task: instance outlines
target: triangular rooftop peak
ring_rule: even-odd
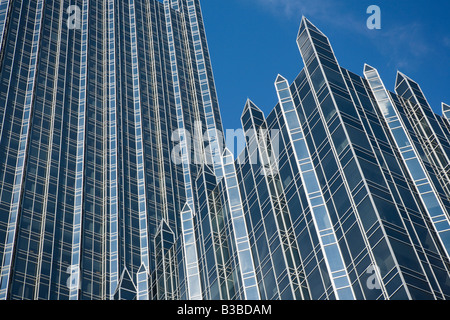
[[[305,28],[306,29],[313,30],[323,36],[326,37],[319,29],[304,16],[302,16],[302,18],[297,36],[297,40],[299,38]]]
[[[286,82],[288,82],[286,81],[288,80],[281,75],[279,73],[276,79],[275,83]]]
[[[396,83],[396,87],[398,87],[404,79],[405,80],[410,81],[412,82],[416,82],[409,77],[403,73],[399,71],[397,71]]]
[[[299,38],[302,33],[302,32],[306,27],[306,19],[303,15],[301,21],[297,35],[297,39]]]
[[[144,264],[145,263],[142,263],[137,273],[145,273],[143,272],[147,273],[147,269]]]
[[[215,175],[213,170],[209,165],[205,164],[202,165],[202,170],[206,173],[213,175]]]
[[[313,30],[318,33],[325,36],[313,23],[304,16],[303,15],[301,25],[303,24],[307,28]]]
[[[121,278],[122,280],[127,274],[128,276],[131,280],[131,276],[127,268],[128,267],[124,267],[124,270],[122,271]]]
[[[244,109],[242,113],[241,117],[247,112],[250,107],[250,103],[248,103],[252,101],[248,98],[247,99],[245,103],[244,108]]]
[[[125,267],[119,279],[119,282],[117,286],[114,294],[114,298],[117,299],[126,299],[130,300],[136,298],[137,290],[133,280],[127,268]]]
[[[364,73],[372,71],[377,71],[375,68],[367,64],[364,64]]]
[[[211,175],[215,177],[217,181],[217,177],[214,172],[213,168],[209,165],[205,163],[202,163],[200,168],[197,174],[195,181],[197,182],[200,178],[202,176],[205,174]]]
[[[165,219],[162,219],[160,225],[160,230],[164,230],[169,232],[173,234],[173,232],[169,225],[168,224]]]
[[[449,112],[450,110],[450,105],[443,102],[442,103],[442,112]]]
[[[183,208],[182,210],[182,214],[183,213],[190,211],[192,212],[192,208],[190,207],[188,203],[186,203]]]
[[[201,165],[197,173],[197,175],[196,179],[198,179],[202,174],[203,176],[204,169],[203,167],[205,166]]]
[[[256,110],[262,113],[261,109],[258,107],[257,107],[255,103],[254,103],[249,99],[248,98],[246,104],[248,105],[250,109]]]
[[[247,99],[244,109],[242,113],[241,118],[243,117],[246,112],[250,110],[251,111],[253,110],[258,112],[259,113],[264,117],[264,114],[261,109],[254,104],[250,99]]]
[[[233,155],[229,148],[227,147],[226,146],[223,153],[223,157],[229,157],[229,156],[233,157]]]
[[[233,165],[235,164],[235,160],[234,155],[230,150],[231,149],[225,148],[223,154],[223,165],[225,166],[229,165]]]
[[[134,285],[134,281],[133,281],[131,276],[127,268],[128,267],[125,267],[122,273],[120,278],[120,282],[118,286],[119,289],[121,287],[123,282],[125,281],[129,281],[134,287],[135,288],[137,287]]]

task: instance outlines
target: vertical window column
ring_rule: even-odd
[[[186,261],[187,285],[188,287],[189,299],[193,300],[202,298],[202,294],[197,249],[194,238],[193,225],[193,218],[195,211],[193,196],[192,181],[190,169],[189,153],[185,132],[185,128],[180,84],[179,79],[176,53],[173,29],[170,4],[169,0],[164,0],[164,5],[169,52],[171,65],[173,86],[177,119],[177,123],[180,134],[180,142],[182,157],[182,164],[187,204],[184,208],[181,214],[182,222],[183,248]]]
[[[19,141],[19,147],[14,181],[11,207],[7,229],[5,247],[0,277],[0,300],[7,300],[13,255],[15,250],[16,242],[16,234],[19,217],[20,205],[25,164],[26,160],[32,110],[36,76],[36,72],[40,40],[41,27],[43,12],[43,0],[36,1],[36,11],[30,57],[30,64],[28,73],[22,121],[21,131]]]
[[[0,54],[2,50],[3,39],[5,26],[6,26],[6,22],[9,9],[10,0],[0,0]]]
[[[315,173],[310,151],[303,132],[288,84],[286,79],[279,75],[275,84],[284,119],[287,127],[290,141],[293,147],[296,160],[302,180],[305,186],[306,195],[311,212],[315,227],[325,259],[329,274],[338,299],[345,300],[354,300],[355,296],[351,284],[345,265],[344,260],[337,241],[337,237],[332,225],[330,215],[326,206],[325,202],[316,173]]]
[[[129,0],[130,31],[132,68],[132,77],[133,97],[135,129],[137,177],[138,183],[139,229],[140,243],[141,263],[149,273],[148,230],[146,190],[144,160],[144,153],[143,140],[141,107],[140,94],[139,71],[138,65],[137,42],[136,21],[134,0]]]
[[[427,213],[431,220],[432,224],[438,235],[442,245],[445,250],[447,258],[450,258],[450,225],[449,216],[440,200],[428,174],[412,142],[392,99],[386,90],[377,70],[365,64],[364,74],[375,97],[377,105],[385,120],[395,143],[400,152],[401,156],[410,176],[414,183]]]
[[[405,109],[412,124],[418,136],[423,142],[422,146],[430,162],[437,169],[436,176],[448,196],[450,196],[450,146],[448,138],[444,133],[443,129],[437,119],[436,115],[432,110],[427,101],[419,85],[411,79],[398,71],[396,83],[396,91],[398,95],[403,98]]]
[[[193,43],[201,94],[206,122],[208,139],[210,145],[211,155],[214,171],[217,178],[219,181],[223,176],[223,169],[222,150],[216,125],[213,109],[211,93],[207,72],[203,45],[202,44],[195,2],[194,0],[188,0],[187,5],[189,20]]]
[[[47,296],[49,290],[41,289],[42,288],[48,288],[49,280],[41,276],[42,274],[42,265],[45,260],[44,255],[44,244],[46,240],[46,228],[48,231],[48,224],[52,223],[50,218],[54,213],[49,210],[49,191],[51,178],[52,156],[55,151],[53,147],[57,144],[54,133],[55,129],[55,122],[58,92],[58,81],[54,81],[53,85],[50,128],[49,131],[49,147],[47,155],[46,172],[45,170],[44,199],[42,212],[43,214],[40,235],[40,240],[36,281],[35,300],[42,298],[42,295]],[[60,9],[58,25],[57,48],[55,59],[55,71],[54,80],[58,79],[60,70],[61,44],[61,37],[62,29],[65,25],[64,10]],[[46,293],[42,291],[48,291]]]
[[[188,204],[186,204],[183,209],[181,213],[182,232],[183,236],[183,242],[185,253],[185,262],[187,275],[186,280],[190,300],[202,300],[202,293],[199,267],[198,260],[198,256],[195,238],[195,233],[193,219],[193,214],[192,210]]]
[[[69,290],[69,300],[79,300],[80,266],[81,234],[83,207],[84,162],[85,150],[86,111],[86,99],[87,69],[88,65],[87,60],[88,49],[89,7],[89,0],[84,0],[82,7],[82,19],[80,60],[80,82],[78,116],[77,141],[76,167],[75,174],[75,191],[74,204],[73,227],[71,263],[71,277],[72,281]]]
[[[118,224],[118,192],[117,141],[117,115],[116,84],[115,39],[115,28],[114,15],[115,9],[114,0],[108,0],[107,24],[108,24],[108,67],[109,90],[108,97],[109,101],[108,108],[108,118],[109,168],[109,228],[109,295],[112,300],[118,284],[119,279]]]
[[[226,187],[226,191],[231,217],[230,217],[233,229],[234,238],[242,281],[244,294],[246,300],[260,300],[260,295],[258,287],[254,262],[250,244],[247,226],[244,215],[242,202],[233,156],[229,149],[226,147],[223,155],[224,163],[224,179]]]
[[[177,10],[179,10],[179,0],[169,0],[171,1],[171,5],[172,9]]]

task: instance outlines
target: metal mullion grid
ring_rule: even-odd
[[[41,26],[43,13],[43,0],[38,0],[36,6],[36,12],[35,23],[33,33],[33,43],[31,49],[31,64],[29,68],[27,84],[27,89],[25,97],[25,102],[22,121],[22,127],[19,142],[19,148],[12,196],[12,200],[8,225],[7,230],[6,241],[0,278],[1,285],[0,290],[0,300],[7,299],[12,263],[13,255],[15,248],[16,232],[17,228],[20,202],[22,191],[23,177],[30,129],[30,125],[33,102],[38,54],[40,41]]]
[[[419,192],[423,192],[432,191],[431,186],[427,183],[427,179],[424,179],[416,181],[416,185],[419,191]],[[407,147],[403,149],[404,151],[405,159],[414,157],[414,152],[411,145],[410,149]],[[388,117],[386,122],[391,123],[395,122],[396,120],[396,116],[391,116],[393,117]],[[383,280],[386,286],[388,283],[390,279],[387,279],[388,275],[387,274]],[[429,261],[428,254],[424,253],[424,256],[426,256],[425,260],[429,263],[431,263]],[[380,85],[376,87],[376,91],[383,87],[380,82]],[[422,246],[423,245],[419,245],[420,250],[424,252],[426,252]],[[406,229],[407,234],[409,235],[410,233],[409,229]],[[364,89],[367,93],[368,87],[367,89],[365,84]],[[353,80],[350,80],[353,85],[354,86]],[[405,207],[405,210],[409,211],[407,207]],[[422,262],[422,258],[419,257],[419,261],[420,259]],[[425,276],[428,278],[428,275]],[[369,96],[369,94],[366,95]],[[392,145],[391,148],[393,147]]]
[[[150,54],[150,61],[152,73],[151,78],[153,94],[153,100],[155,116],[154,122],[156,127],[156,145],[158,159],[157,159],[160,183],[160,194],[161,198],[162,214],[163,219],[167,221],[169,220],[168,214],[168,210],[166,186],[166,181],[165,177],[166,175],[164,163],[164,156],[162,140],[160,108],[158,86],[157,79],[155,49],[156,51],[153,34],[157,31],[153,30],[152,15],[150,7],[150,2],[147,3],[148,17],[149,38]]]
[[[45,255],[47,261],[51,266],[55,260],[57,264],[62,264],[62,255],[59,260],[55,259],[55,253],[57,245],[55,240],[53,237],[56,231],[56,220],[58,194],[61,186],[58,182],[60,179],[60,170],[57,170],[56,176],[52,175],[52,171],[50,168],[49,175],[49,184],[54,184],[56,189],[54,194],[48,194],[46,198],[47,203],[50,199],[53,204],[53,211],[49,212],[47,206],[46,213],[46,224],[51,223],[53,232],[44,231],[43,236],[47,238],[47,241],[51,242],[52,248],[52,253],[50,254],[44,254],[43,259]],[[56,138],[53,136],[51,143],[54,155],[50,155],[50,166],[54,166],[59,167],[63,156],[61,153],[61,148],[63,137],[62,129],[65,116],[62,107],[62,103],[56,99],[59,92],[63,97],[66,93],[66,88],[64,85],[63,89],[58,89],[58,92],[55,92],[55,109],[55,117],[54,121],[58,121],[59,125],[56,136]],[[52,288],[51,284],[52,274],[50,273],[46,278],[46,282],[48,287],[47,292],[47,297],[50,296]],[[66,68],[64,68],[65,63],[63,63],[58,65],[58,69],[62,69],[61,76],[65,76],[67,72]],[[55,85],[56,87],[61,79],[55,77]],[[62,269],[58,269],[56,277],[59,275]],[[55,128],[53,128],[52,135],[55,135]],[[62,229],[67,228],[63,222]],[[61,10],[61,16],[65,15],[64,14],[63,10]],[[56,295],[60,295],[59,288]],[[66,63],[68,58],[65,54]],[[62,5],[64,0],[60,0]],[[60,114],[57,110],[61,109]],[[65,151],[68,155],[68,150]],[[64,186],[63,189],[68,187]]]
[[[303,272],[303,267],[302,265],[298,266],[293,255],[293,251],[298,249],[295,245],[295,240],[290,237],[291,233],[288,230],[283,211],[284,206],[281,202],[284,198],[284,196],[279,194],[279,192],[276,186],[274,186],[275,194],[272,195],[271,200],[272,207],[278,217],[279,214],[283,225],[280,226],[277,218],[275,216],[275,222],[277,226],[280,241],[282,248],[282,253],[285,260],[288,261],[286,258],[289,252],[294,269],[291,268],[286,265],[286,269],[290,280],[290,286],[294,297],[296,291],[293,285],[297,282],[302,282],[300,272]],[[274,177],[278,169],[273,169],[267,149],[267,142],[263,139],[259,141],[256,134],[255,140],[256,138],[258,141],[258,145],[264,158],[263,164],[269,163],[269,171],[272,178],[268,178],[267,174],[264,174],[265,180],[267,185],[274,184]],[[301,133],[301,128],[293,130],[297,133]],[[282,103],[287,102],[288,98],[284,98]],[[301,266],[302,271],[298,272],[297,271]],[[303,292],[299,294],[303,296]],[[286,207],[285,210],[289,210]],[[294,280],[298,279],[298,281]]]
[[[325,78],[326,78],[325,82],[325,86],[329,87],[330,94],[334,104],[337,109],[336,112],[336,116],[343,125],[343,129],[346,134],[347,140],[349,140],[348,137],[347,130],[345,127],[345,122],[343,122],[343,117],[340,110],[337,107],[336,101],[334,95],[337,95],[336,90],[331,90],[338,88],[338,91],[342,92],[342,94],[348,95],[348,100],[352,101],[350,94],[350,91],[348,87],[344,77],[342,78],[344,87],[338,87],[329,82],[323,70],[322,62],[319,62],[319,68],[321,68]],[[339,73],[343,76],[342,70],[339,66],[334,53],[333,49],[330,44],[330,49],[334,59],[333,63],[337,65],[339,69]],[[310,83],[311,90],[315,90],[311,80],[309,72],[307,68],[304,69],[307,75],[308,80]],[[350,144],[343,150],[347,149],[353,154],[356,160],[357,158],[354,149]],[[367,183],[363,181],[364,185],[367,190],[372,203],[374,202],[370,194]],[[363,232],[363,236],[365,240],[366,245],[369,245],[368,240],[365,234]],[[361,219],[357,219],[360,229],[363,230],[360,220]],[[371,260],[375,262],[375,257],[370,253]],[[358,212],[357,207],[352,205],[355,212]],[[316,103],[319,105],[317,95],[315,94]],[[381,276],[378,274],[378,270],[375,270],[375,272],[378,276],[381,280]],[[357,160],[357,165],[360,171],[362,170],[359,164]],[[309,28],[306,28],[304,32],[309,33]],[[383,227],[383,233],[386,238],[386,234]],[[341,153],[340,159],[343,159],[343,154]],[[344,182],[348,190],[348,183]],[[383,286],[383,294],[386,292]],[[323,55],[318,54],[322,59]],[[315,49],[314,50],[316,55],[318,55]]]
[[[58,28],[57,51],[55,55],[55,65],[54,82],[52,100],[51,113],[49,123],[50,121],[49,137],[48,141],[49,145],[48,156],[46,164],[46,171],[44,189],[44,197],[42,213],[43,214],[42,221],[47,223],[47,212],[49,193],[50,178],[51,174],[50,173],[53,149],[54,141],[53,143],[54,126],[57,100],[58,80],[59,76],[60,54],[61,32],[63,21],[63,10],[60,10]],[[40,243],[37,267],[36,288],[34,298],[39,300],[39,285],[41,281],[41,271],[44,253],[43,248],[45,235],[46,223],[42,223],[40,234]],[[46,283],[50,280],[45,279]]]
[[[447,154],[442,146],[441,137],[436,134],[434,129],[429,122],[428,117],[423,111],[423,107],[421,103],[416,104],[414,109],[410,100],[403,99],[403,103],[410,107],[406,108],[406,112],[413,123],[412,124],[415,132],[419,132],[417,137],[423,146],[424,152],[426,152],[427,157],[430,158],[430,163],[436,172],[436,176],[442,185],[442,187],[448,196],[450,191],[448,186],[450,182],[448,170],[446,168],[450,162]],[[422,124],[419,120],[419,116],[422,116],[432,134],[428,136]],[[444,164],[435,152],[440,151],[446,161]],[[436,119],[436,123],[439,127],[440,125]],[[444,130],[440,128],[443,134]],[[420,115],[416,114],[420,111]]]
[[[82,10],[81,52],[80,71],[80,86],[78,112],[77,145],[75,180],[74,208],[73,221],[73,230],[71,260],[71,267],[70,269],[72,282],[69,288],[69,300],[78,300],[79,296],[80,267],[81,243],[81,229],[83,213],[83,202],[84,166],[86,118],[86,108],[87,64],[88,32],[89,23],[88,16],[89,0],[84,0]]]
[[[388,114],[392,114],[388,123],[389,130],[397,147],[400,151],[402,159],[415,186],[430,219],[448,258],[450,257],[450,244],[448,239],[450,232],[450,223],[446,212],[421,160],[415,148],[407,131],[404,126],[393,101],[384,89],[387,99],[382,100],[376,97],[377,105],[384,117]],[[365,76],[369,83],[371,88],[374,80],[382,82],[377,71],[375,69],[365,72]],[[399,147],[399,139],[392,130],[397,128],[401,129],[406,141],[407,145],[403,147]],[[431,200],[439,212],[433,212],[429,209],[433,209],[427,201],[427,196],[431,196]],[[428,185],[430,192],[424,192],[424,188],[419,187]],[[387,102],[384,106],[385,110],[380,106],[383,101]],[[417,164],[414,168],[412,163]],[[393,120],[394,116],[398,119]],[[396,125],[400,122],[400,126]]]
[[[226,148],[223,155],[225,177],[224,177],[226,193],[228,198],[228,202],[230,207],[230,218],[233,229],[235,247],[237,251],[237,258],[240,270],[245,298],[252,300],[260,300],[260,294],[258,288],[255,267],[251,250],[247,227],[242,206],[242,201],[233,160],[231,152]],[[236,193],[239,197],[237,206],[231,207],[231,195],[230,190],[235,188]],[[242,237],[238,238],[235,231],[240,228],[246,233]],[[244,262],[249,263],[250,271],[246,273],[243,272],[243,268]],[[252,261],[243,261],[248,257]],[[253,279],[250,281],[245,281],[245,280]],[[252,282],[248,285],[245,283]]]
[[[117,146],[118,142],[117,135],[116,82],[115,49],[115,29],[114,10],[115,12],[114,0],[108,0],[107,6],[108,42],[108,87],[109,91],[108,112],[109,119],[108,123],[109,147],[109,194],[110,198],[109,207],[109,249],[110,255],[109,270],[110,274],[109,279],[109,293],[110,299],[112,299],[119,281],[119,254],[118,249],[119,245],[118,240],[118,214],[119,210],[118,201],[118,172],[117,163],[118,159],[117,152]]]
[[[6,104],[8,103],[10,92],[13,90],[8,90],[5,99],[5,109],[3,112],[3,117],[0,124],[0,142],[1,142],[3,135],[4,122],[6,117]],[[16,52],[18,52],[17,44],[19,43],[18,38],[19,40],[19,34],[18,30],[15,30],[16,34],[15,40],[14,42],[15,44],[14,53],[12,56],[11,67],[10,67],[12,70],[12,66],[15,64],[16,56]],[[23,9],[23,2],[21,2],[20,5],[20,11],[18,21],[18,25],[22,18],[22,13],[26,12]],[[12,83],[13,72],[10,72],[9,80],[8,83]],[[1,39],[0,37],[0,46],[3,44],[3,34]],[[17,87],[16,89],[19,93],[21,89]],[[23,44],[22,42],[22,47],[21,51],[23,51],[24,42]],[[19,69],[21,66],[21,62],[19,58],[19,66],[20,64]],[[6,159],[8,158],[9,151],[9,149],[7,154]],[[3,0],[0,0],[3,4],[4,4]],[[0,47],[0,54],[2,48]],[[17,93],[15,99],[17,100]],[[13,131],[11,131],[10,136],[12,132]],[[4,32],[4,30],[1,31]]]
[[[180,0],[170,0],[171,2],[172,9],[177,10],[179,10],[179,3],[178,1]]]
[[[197,285],[200,286],[200,275],[197,257],[197,250],[195,240],[194,224],[193,219],[192,211],[188,205],[186,205],[181,213],[182,217],[183,243],[186,251],[186,255],[190,248],[195,252],[195,257],[190,257],[186,256],[186,267],[188,290],[190,299],[201,299],[202,297],[201,291],[199,292],[193,292],[192,289],[196,284],[191,282],[197,282]]]
[[[224,253],[223,255],[224,250],[230,251],[227,245],[227,238],[226,234],[221,233],[219,226],[218,217],[218,213],[221,208],[220,197],[217,197],[216,193],[212,191],[212,205],[214,208],[212,212],[214,216],[213,215],[214,223],[211,219],[211,224],[215,223],[216,228],[218,232],[215,232],[212,226],[212,230],[214,257],[216,262],[218,260],[217,256],[221,255],[222,264],[218,265],[217,276],[217,282],[221,287],[224,282],[219,279],[219,274],[222,270],[225,278],[228,278],[228,274],[226,268],[227,261],[224,258]],[[229,294],[228,281],[225,281],[225,285],[227,289],[226,293],[226,297],[229,298],[228,292]],[[219,294],[222,295],[221,289]],[[215,250],[218,248],[220,249],[219,251]],[[226,299],[224,296],[222,299]]]
[[[184,44],[187,49],[185,51],[187,62],[186,61],[189,77],[189,81],[193,92],[196,92],[196,86],[195,81],[194,71],[192,58],[190,50],[191,45],[190,45],[187,27],[187,23],[184,14],[181,14],[180,17],[182,21],[181,21],[183,36],[185,40]],[[198,98],[196,93],[192,95],[193,102],[191,103],[193,110],[194,118],[199,120],[194,122],[194,135],[202,130],[202,123],[200,120],[200,115],[198,107]],[[194,147],[195,158],[198,162],[199,160],[208,162],[206,155],[204,151],[204,146],[201,139],[203,137],[195,137],[195,140],[200,138],[198,142],[194,140],[194,144],[198,144],[197,148]],[[207,127],[209,122],[206,122]],[[208,141],[211,142],[209,138]]]
[[[345,264],[337,240],[336,235],[332,226],[331,219],[325,203],[324,197],[320,189],[320,185],[312,163],[311,154],[302,131],[300,121],[296,112],[294,102],[286,79],[280,76],[277,80],[275,84],[283,115],[291,142],[294,147],[294,153],[303,182],[315,227],[332,282],[332,284],[338,297],[339,297],[339,291],[345,288],[349,288],[353,299],[355,298],[349,277],[345,268]],[[330,253],[327,248],[338,253],[337,257],[341,266],[334,270],[335,267],[330,263]],[[309,173],[313,173],[314,180],[313,184],[305,176]],[[344,277],[345,281],[342,285],[338,286],[336,279]],[[312,201],[315,197],[319,200],[316,206],[312,206]],[[319,215],[319,210],[324,210],[325,215],[321,217]],[[294,141],[293,132],[296,132],[296,141]],[[319,224],[321,218],[324,223],[321,227]],[[300,153],[300,146],[305,152],[304,154]],[[287,98],[282,99],[282,94],[287,95]],[[304,169],[309,166],[312,169]],[[337,272],[340,276],[335,276]],[[296,144],[299,148],[295,148]],[[289,113],[292,116],[288,117]]]
[[[374,89],[373,94],[376,98],[377,96],[377,92],[382,94],[383,95],[387,97],[384,91],[383,90],[384,88],[382,84],[381,83],[377,83],[377,86],[374,86],[375,91]],[[396,126],[401,127],[401,125],[399,121],[396,121],[395,117],[390,117],[390,120],[389,120],[392,124],[392,126]],[[387,236],[384,226],[382,225],[381,227],[383,231],[384,236]],[[349,92],[350,92],[350,90],[346,81],[345,83],[346,87]],[[394,260],[397,265],[398,265],[397,259],[394,256]],[[400,276],[404,282],[403,276],[401,274]],[[367,236],[366,239],[370,238],[370,236],[365,235]],[[375,270],[376,275],[378,271],[379,270]],[[373,248],[376,247],[376,243],[373,247],[372,245]],[[368,188],[368,186],[366,183],[366,188]],[[370,191],[369,193],[369,197],[371,197],[370,195]],[[405,232],[408,234],[408,231]],[[354,102],[353,102],[354,104],[356,103]],[[358,114],[360,113],[358,112],[357,112]],[[405,228],[407,227],[405,226],[404,226]],[[389,246],[390,248],[390,243]]]
[[[185,130],[182,101],[181,96],[176,54],[175,47],[170,5],[169,0],[164,0],[164,8],[168,43],[174,94],[178,129],[182,131]],[[186,284],[188,291],[189,299],[202,299],[201,281],[199,274],[198,255],[195,241],[191,244],[186,242],[189,230],[185,230],[184,224],[182,221],[183,246],[184,254],[186,261],[186,276],[187,280]],[[193,226],[193,217],[195,214],[195,210],[193,198],[193,191],[191,181],[191,176],[186,137],[184,131],[183,137],[180,142],[182,154],[182,164],[185,187],[187,207],[182,211],[181,216],[185,215],[189,216],[185,220],[190,220]],[[193,256],[187,254],[189,248],[193,248]],[[194,286],[198,288],[197,293],[190,289]],[[187,266],[192,264],[193,268]]]
[[[426,110],[432,112],[431,107],[430,107],[422,90],[419,85],[415,83],[419,89],[420,97],[415,90],[411,87],[410,81],[415,82],[405,76],[404,82],[406,81],[409,89],[410,89],[417,104],[417,108],[425,119],[426,123],[431,131],[432,131],[433,135],[432,137],[436,139],[437,144],[442,152],[448,163],[450,159],[442,146],[441,137],[449,142],[448,138],[443,131],[439,122],[437,119],[434,119],[442,134],[437,134],[434,128],[431,124],[427,115],[428,114],[424,112],[424,108],[429,110]],[[423,103],[417,98],[422,98],[425,102]],[[430,139],[430,136],[425,138]],[[437,116],[434,114],[433,112],[433,116]],[[442,163],[442,167],[444,166]]]
[[[137,274],[136,279],[137,277],[137,285],[136,283],[137,291],[137,300],[149,300],[148,287],[148,277],[146,269],[141,267]]]
[[[138,199],[139,228],[141,263],[145,266],[147,272],[149,272],[148,232],[147,219],[147,208],[145,186],[145,178],[144,157],[142,131],[142,120],[140,95],[139,72],[138,63],[136,26],[135,9],[134,0],[129,0],[129,8],[131,52],[133,97],[134,113],[134,121],[136,149],[136,163],[137,177]]]
[[[187,5],[192,37],[197,67],[198,76],[204,111],[208,137],[211,147],[214,172],[219,181],[223,176],[223,163],[221,146],[218,140],[218,135],[212,102],[212,97],[208,79],[203,47],[201,41],[200,30],[196,13],[196,8],[194,0],[188,0]],[[210,119],[213,121],[208,121]]]
[[[2,50],[2,49],[4,33],[5,25],[6,25],[6,21],[8,18],[8,13],[10,2],[10,0],[0,0],[0,54]]]
[[[407,85],[409,90],[413,95],[408,99],[403,98],[403,103],[407,106],[406,111],[413,120],[412,126],[421,133],[417,137],[422,141],[424,141],[424,151],[427,152],[427,156],[432,156],[432,162],[442,174],[437,173],[437,177],[446,193],[448,194],[449,191],[447,186],[450,183],[449,176],[445,168],[449,162],[449,157],[442,145],[441,139],[445,139],[449,142],[448,138],[444,133],[442,128],[437,119],[434,119],[442,134],[437,135],[435,128],[431,124],[427,114],[423,111],[427,108],[431,113],[432,111],[419,85],[403,74],[404,80],[396,86],[398,88],[404,81]],[[422,123],[418,121],[419,115],[422,116],[431,133],[431,137],[427,135],[423,127]],[[447,161],[447,164],[441,163],[440,158],[436,156],[436,149],[439,149],[444,157]],[[417,85],[420,92],[412,88],[411,83],[412,82]],[[425,105],[418,99],[423,98]],[[433,147],[433,140],[435,143],[435,147]]]

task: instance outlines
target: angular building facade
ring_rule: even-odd
[[[363,78],[339,66],[327,37],[304,17],[297,39],[304,67],[292,84],[280,75],[273,86],[279,102],[267,117],[248,99],[241,117],[247,144],[236,159],[226,147],[199,0],[44,0],[28,1],[0,0],[0,299],[72,299],[176,300],[365,299],[450,299],[450,161],[450,107],[443,103],[443,116],[434,114],[417,82],[398,72],[395,93],[387,90],[374,67],[364,66]]]

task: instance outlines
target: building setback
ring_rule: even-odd
[[[328,38],[306,18],[302,19],[297,39],[304,67],[292,84],[281,75],[274,79],[274,92],[280,101],[267,117],[252,101],[247,100],[241,118],[247,144],[236,160],[224,144],[222,125],[199,0],[23,0],[0,0],[0,299],[140,299],[251,299],[343,299],[450,299],[450,107],[443,102],[443,116],[434,114],[417,82],[398,72],[395,93],[388,91],[375,68],[365,64],[362,77],[339,66]]]

